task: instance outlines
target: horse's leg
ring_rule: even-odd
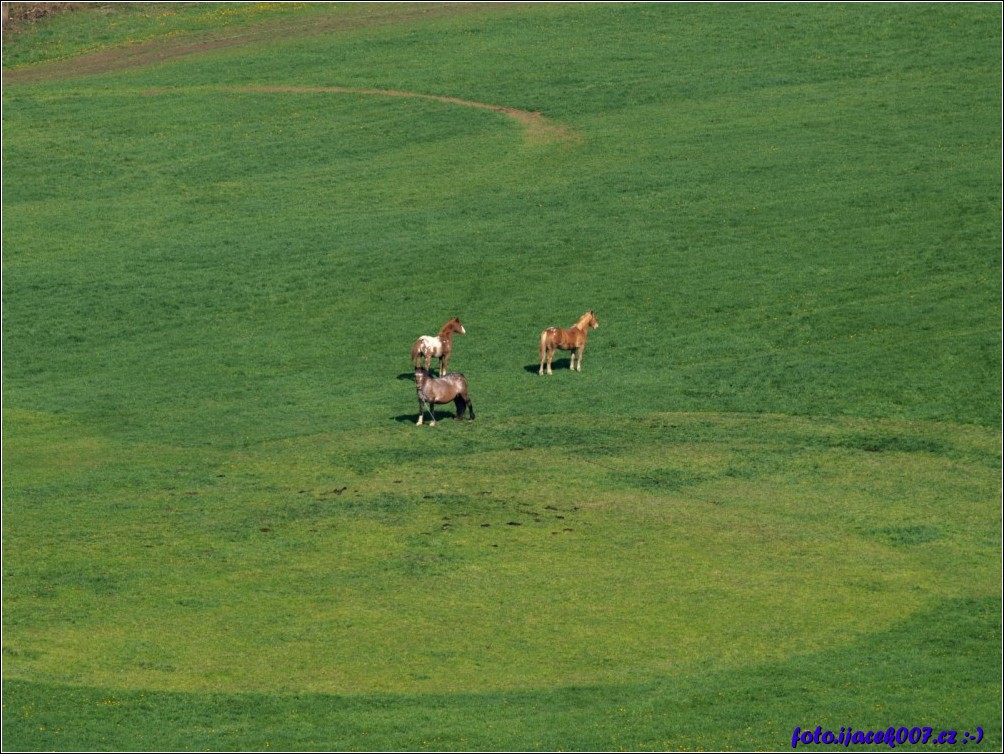
[[[570,348],[570,370],[575,372],[576,368],[576,358],[579,353],[578,349],[574,348]]]
[[[578,354],[577,365],[577,371],[581,372],[582,358],[583,353],[585,345],[584,342],[577,350]]]
[[[419,426],[423,424],[426,411],[428,411],[431,420],[429,425],[434,427],[436,423],[434,411],[434,403],[431,401],[427,401],[420,396],[418,398],[420,411],[416,425]]]
[[[549,346],[547,352],[547,366],[546,370],[548,375],[552,375],[552,365],[553,357],[557,348]]]
[[[440,377],[444,376],[447,372],[446,371],[449,358],[449,354],[445,352],[440,356],[439,375]]]
[[[467,403],[462,395],[458,393],[454,400],[456,411],[456,416],[455,418],[458,422],[463,420],[465,411],[467,407]]]

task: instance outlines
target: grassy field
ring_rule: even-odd
[[[3,744],[5,750],[665,750],[790,748],[796,730],[954,729],[967,750],[1001,749],[1001,13],[999,4],[787,5],[637,4],[139,4],[54,16],[3,41]],[[465,322],[450,365],[469,377],[478,420],[418,427],[410,345],[456,314]],[[537,337],[545,325],[569,326],[587,308],[597,313],[580,372],[537,376]]]

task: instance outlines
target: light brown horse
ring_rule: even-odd
[[[556,349],[567,350],[571,351],[570,368],[576,371],[581,371],[582,354],[584,350],[589,328],[595,329],[599,326],[594,314],[591,310],[583,314],[575,324],[570,328],[549,327],[541,332],[539,349],[540,357],[539,375],[544,375],[545,367],[548,375],[552,374],[551,363]]]
[[[420,336],[413,345],[411,357],[413,366],[418,367],[424,357],[424,366],[427,370],[433,357],[439,358],[439,376],[446,375],[448,363],[452,349],[452,338],[455,333],[467,334],[459,318],[453,317],[442,327],[437,336]]]
[[[432,377],[429,371],[422,367],[415,367],[415,379],[420,411],[416,425],[422,425],[427,410],[429,414],[431,427],[437,425],[433,406],[453,401],[456,407],[456,420],[463,420],[465,409],[469,410],[470,420],[475,420],[473,404],[468,391],[468,384],[466,378],[461,373],[454,373],[439,377]]]

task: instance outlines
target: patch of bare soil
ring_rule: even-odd
[[[2,2],[2,25],[3,31],[16,31],[24,26],[38,21],[52,15],[84,9],[86,7],[83,3],[69,2]]]

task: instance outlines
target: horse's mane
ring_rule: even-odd
[[[448,321],[447,321],[438,333],[438,337],[442,339],[447,338],[453,330],[453,325],[455,324],[459,325],[460,321],[458,317],[453,317]]]

